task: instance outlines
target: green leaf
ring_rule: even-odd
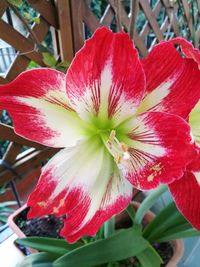
[[[53,265],[55,267],[84,267],[100,265],[100,264],[118,261],[134,256],[141,252],[149,246],[149,244],[141,235],[141,234],[131,228],[119,231],[110,237],[104,240],[99,240],[93,243],[91,243],[74,250],[74,251],[70,252],[56,260]]]
[[[40,17],[32,17],[32,21],[36,23],[36,24],[40,24]]]
[[[29,65],[28,65],[27,69],[38,68],[41,66],[39,65],[35,62],[34,61],[30,61]]]
[[[77,248],[83,245],[83,243],[79,242],[78,242],[74,244],[69,244],[63,239],[50,238],[42,237],[26,237],[28,238],[17,239],[16,242],[17,243],[21,245],[22,245],[36,249],[43,252],[49,252],[61,255],[65,254],[65,253]]]
[[[145,199],[141,204],[136,212],[135,217],[134,219],[135,223],[140,224],[146,213],[156,202],[159,196],[160,197],[167,189],[167,188],[164,184],[157,189],[152,191]]]
[[[31,18],[31,14],[27,12],[23,12],[23,17],[24,15],[25,19],[30,20]]]
[[[43,61],[45,64],[46,65],[49,67],[51,67],[56,65],[56,60],[54,56],[48,52],[43,52],[42,54],[43,58]]]
[[[132,205],[130,204],[126,209],[126,211],[131,219],[132,221],[133,222],[134,222],[135,216],[135,211]]]
[[[143,236],[147,239],[152,243],[157,237],[161,236],[169,229],[177,226],[186,222],[187,222],[185,218],[183,216],[177,209],[174,203],[172,202],[158,214],[156,216],[146,227],[143,232]]]
[[[22,5],[21,4],[23,3],[23,0],[8,0],[9,3],[13,5],[18,7]]]
[[[57,63],[55,67],[56,69],[57,70],[65,73],[68,68],[69,68],[70,64],[70,63],[66,61],[62,61],[62,62]]]
[[[30,23],[35,22],[37,24],[41,23],[40,22],[40,17],[39,16],[37,17],[32,16],[29,12],[23,12],[23,15],[27,21],[28,20]]]
[[[67,68],[70,66],[70,63],[66,61],[61,61],[63,62],[59,62],[56,66],[56,67]]]
[[[200,236],[200,231],[195,230],[195,229],[192,228],[184,231],[182,231],[169,235],[168,234],[166,235],[161,236],[156,239],[155,242],[161,243],[162,242],[170,241],[171,240],[187,238],[192,237]]]
[[[190,229],[194,229],[193,228],[190,224],[189,222],[184,222],[186,223],[179,224],[179,225],[169,229],[162,234],[165,236],[175,234],[179,232],[185,231]]]
[[[57,257],[54,256],[54,255],[44,252],[41,253],[33,254],[26,257],[25,258],[22,262],[16,265],[16,267],[53,267],[53,262]]]
[[[107,238],[112,235],[114,234],[115,230],[115,217],[112,217],[112,218],[105,222],[104,225],[104,237]]]
[[[140,253],[136,256],[138,259],[142,267],[160,267],[163,262],[162,259],[155,249],[151,246],[150,246],[144,250],[144,251]]]

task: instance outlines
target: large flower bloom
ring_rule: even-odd
[[[13,119],[15,130],[18,134],[30,139],[48,146],[64,148],[53,157],[43,169],[40,179],[36,188],[29,198],[28,203],[30,207],[29,218],[49,214],[66,215],[61,233],[70,242],[74,242],[83,235],[94,235],[102,224],[111,217],[126,208],[132,199],[132,186],[145,190],[154,188],[162,183],[169,184],[181,178],[186,167],[196,155],[189,125],[184,120],[198,101],[200,84],[198,65],[194,59],[183,58],[176,50],[172,42],[166,42],[154,49],[147,60],[140,61],[136,50],[127,34],[123,33],[114,34],[106,28],[100,28],[76,55],[66,75],[51,69],[38,69],[24,72],[15,80],[9,84],[0,87],[0,108],[8,110]],[[178,115],[167,114],[170,112]]]

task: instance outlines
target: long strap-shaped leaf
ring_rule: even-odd
[[[154,248],[151,245],[150,247],[146,249],[142,252],[137,255],[137,257],[142,267],[160,267],[163,262],[161,258]]]
[[[74,250],[59,258],[53,263],[53,267],[89,267],[105,263],[113,262],[129,258],[130,257],[135,256],[144,250],[149,247],[149,243],[142,237],[140,232],[131,228],[126,230],[122,230],[116,233],[108,238],[104,240],[100,240],[89,244]]]
[[[185,218],[182,215],[177,209],[174,203],[171,203],[158,214],[157,215],[152,221],[152,222],[148,224],[144,230],[143,235],[146,238],[151,242],[155,242],[154,241],[158,236],[163,235],[163,233],[169,229],[177,226],[181,224],[183,224],[187,222]]]
[[[26,237],[28,238],[18,239],[16,241],[18,244],[33,248],[39,250],[39,251],[48,252],[55,254],[62,255],[66,253],[83,245],[83,243],[79,242],[78,242],[74,244],[69,244],[63,239],[50,238],[44,237]]]
[[[134,221],[136,224],[141,224],[142,220],[144,217],[147,211],[155,204],[157,200],[163,193],[167,191],[167,187],[164,185],[161,186],[150,193],[144,200],[141,204],[136,212],[135,216]]]
[[[161,238],[157,238],[156,241],[157,242],[166,242],[172,240],[185,238],[194,237],[200,236],[200,231],[198,231],[194,229],[191,226],[190,229],[184,230],[186,231],[181,231],[170,235],[167,233],[162,236],[159,237]]]

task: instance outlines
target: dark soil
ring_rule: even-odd
[[[62,238],[59,234],[60,231],[63,226],[63,224],[62,217],[56,217],[53,215],[49,215],[42,218],[36,218],[28,220],[27,219],[27,214],[29,210],[29,208],[27,208],[24,210],[16,217],[15,222],[22,232],[27,236],[36,236],[45,237]]]
[[[164,264],[160,265],[164,267],[169,261],[173,255],[173,249],[170,243],[166,242],[162,243],[154,244],[153,246],[156,250],[163,260],[163,263]]]
[[[59,234],[60,231],[63,226],[63,224],[62,217],[56,217],[53,215],[49,215],[42,218],[36,218],[29,220],[27,220],[27,214],[29,210],[29,208],[27,208],[23,211],[16,217],[15,222],[17,225],[26,236],[36,236],[45,237],[62,238]],[[158,243],[160,244],[155,244],[153,245],[156,250],[160,255],[163,260],[164,264],[160,265],[163,267],[166,266],[166,265],[171,258],[173,254],[173,249],[170,243]],[[130,258],[128,259],[120,262],[118,266],[123,267],[139,267],[140,265],[136,258]],[[127,215],[126,218],[122,218],[119,221],[117,215],[116,222],[116,227],[117,229],[130,227],[131,223],[127,221]]]

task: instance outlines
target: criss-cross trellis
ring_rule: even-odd
[[[0,83],[6,83],[12,80],[23,71],[27,69],[32,60],[41,66],[45,66],[40,45],[43,46],[43,42],[48,32],[51,32],[54,53],[57,60],[71,62],[76,51],[80,49],[85,39],[91,35],[98,27],[104,26],[109,27],[115,31],[123,30],[130,33],[141,56],[146,56],[153,45],[164,39],[169,39],[181,35],[192,41],[195,46],[199,48],[200,40],[200,29],[199,25],[200,21],[200,0],[131,0],[104,0],[100,1],[90,0],[57,0],[53,1],[45,0],[27,0],[28,4],[37,12],[40,19],[40,23],[29,26],[27,34],[25,35],[15,29],[11,22],[3,20],[3,15],[7,11],[13,8],[6,0],[0,0],[0,38],[14,48],[15,52],[15,57],[5,75],[0,76]],[[44,160],[56,152],[54,149],[47,148],[18,136],[14,133],[13,128],[2,123],[0,125],[0,138],[3,140],[9,140],[10,143],[3,159],[11,165],[18,173],[23,174],[39,165]],[[13,174],[0,165],[0,185],[12,179]],[[20,153],[23,144],[32,148],[25,152]],[[93,7],[98,1],[100,10],[96,13]]]
[[[135,30],[133,38],[136,45],[141,55],[142,56],[146,56],[154,44],[164,39],[170,39],[176,36],[182,35],[187,39],[193,41],[195,46],[198,47],[200,40],[200,26],[199,28],[200,21],[199,17],[200,11],[200,1],[191,0],[193,1],[184,0],[180,1],[176,0],[161,0],[157,1],[145,0],[133,0],[133,5],[137,10],[131,13],[136,16],[135,23],[131,19],[130,13],[131,9],[131,1],[115,0],[106,0],[107,4],[101,17],[97,18],[91,8],[93,1],[89,0],[86,1],[80,0],[71,1],[72,30],[73,34],[73,45],[76,52],[83,44],[85,37],[85,31],[94,32],[98,27],[103,26],[112,27],[113,22],[114,20],[116,25],[115,30],[122,30],[129,32],[132,21],[135,25]],[[134,2],[138,2],[138,6]]]

